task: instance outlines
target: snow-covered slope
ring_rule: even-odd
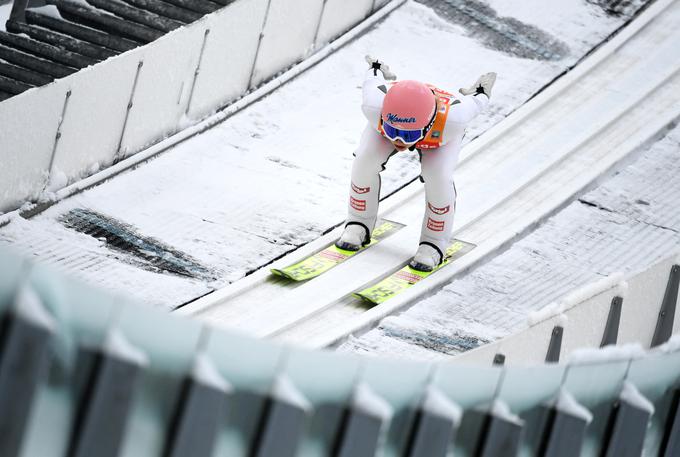
[[[151,162],[63,202],[29,220],[17,218],[0,230],[0,242],[18,247],[42,261],[57,265],[95,284],[133,296],[148,303],[173,308],[235,280],[316,237],[343,220],[351,155],[364,123],[359,107],[361,78],[364,71],[363,55],[370,52],[388,61],[400,76],[425,80],[452,89],[470,83],[479,73],[493,69],[500,74],[491,108],[470,132],[469,139],[496,123],[573,64],[627,20],[627,16],[609,16],[599,7],[581,0],[570,0],[553,5],[550,10],[517,8],[518,19],[507,19],[514,14],[507,6],[496,17],[498,30],[486,27],[484,36],[475,17],[452,11],[468,19],[449,22],[422,5],[411,2],[394,12],[381,25],[263,100],[246,109],[206,133],[181,144]],[[521,40],[523,30],[516,22],[530,24],[552,38],[564,55],[555,61],[517,57],[517,48],[532,46],[533,41]],[[405,153],[392,159],[382,180],[387,194],[417,176],[417,157]],[[84,234],[63,225],[80,208],[99,225]],[[113,248],[110,238],[97,231],[103,225],[113,227],[137,245],[137,249]],[[169,274],[162,263],[169,258],[182,265],[194,264],[194,272]],[[500,50],[490,47],[503,41],[509,23],[517,31]],[[535,29],[525,28],[528,37]]]
[[[537,230],[485,265],[452,282],[436,294],[422,301],[401,315],[387,318],[375,329],[349,340],[340,347],[341,351],[389,355],[419,359],[436,359],[461,353],[480,345],[526,328],[529,315],[544,306],[561,298],[570,291],[617,272],[637,272],[680,246],[680,213],[677,208],[680,191],[680,127],[675,127],[667,136],[647,149],[632,163],[547,221]],[[651,314],[656,315],[659,303],[649,303]]]

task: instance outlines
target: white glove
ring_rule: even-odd
[[[390,70],[389,66],[382,62],[376,59],[369,55],[365,55],[365,59],[369,66],[374,69],[374,71],[380,70],[382,72],[383,76],[386,80],[394,80],[398,77]]]
[[[490,72],[480,76],[476,82],[469,88],[460,88],[459,92],[464,95],[476,94],[484,94],[490,97],[492,88],[496,80],[496,76],[497,76],[495,72]]]

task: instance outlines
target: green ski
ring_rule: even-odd
[[[270,269],[273,274],[287,278],[294,281],[305,281],[316,277],[327,271],[351,257],[365,250],[401,229],[404,225],[399,223],[386,220],[380,220],[373,232],[371,242],[358,251],[349,251],[338,248],[333,244],[299,262],[281,269]]]
[[[374,305],[378,305],[403,292],[415,284],[421,281],[453,261],[461,257],[476,247],[474,244],[459,240],[454,240],[445,253],[444,262],[431,272],[422,272],[414,269],[407,265],[392,274],[361,290],[352,294],[353,296],[361,299]]]

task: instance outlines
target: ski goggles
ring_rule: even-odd
[[[436,117],[437,110],[435,110],[428,125],[421,129],[407,130],[409,129],[400,129],[395,127],[381,118],[380,119],[385,136],[391,141],[395,141],[399,140],[406,144],[414,144],[423,139],[427,134],[434,124]]]
[[[397,128],[388,123],[383,120],[382,125],[385,136],[391,141],[395,141],[399,140],[406,144],[410,144],[415,143],[423,139],[427,131],[427,127],[426,129],[409,130]]]

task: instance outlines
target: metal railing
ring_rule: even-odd
[[[680,342],[677,337],[647,353],[622,349],[612,355],[562,364],[551,363],[517,368],[501,364],[471,365],[452,362],[431,364],[360,357],[345,354],[302,350],[203,326],[198,322],[139,305],[62,277],[48,268],[31,264],[7,251],[0,258],[0,437],[0,455],[7,456],[248,456],[438,456],[455,455],[472,456],[677,455],[680,450]]]

